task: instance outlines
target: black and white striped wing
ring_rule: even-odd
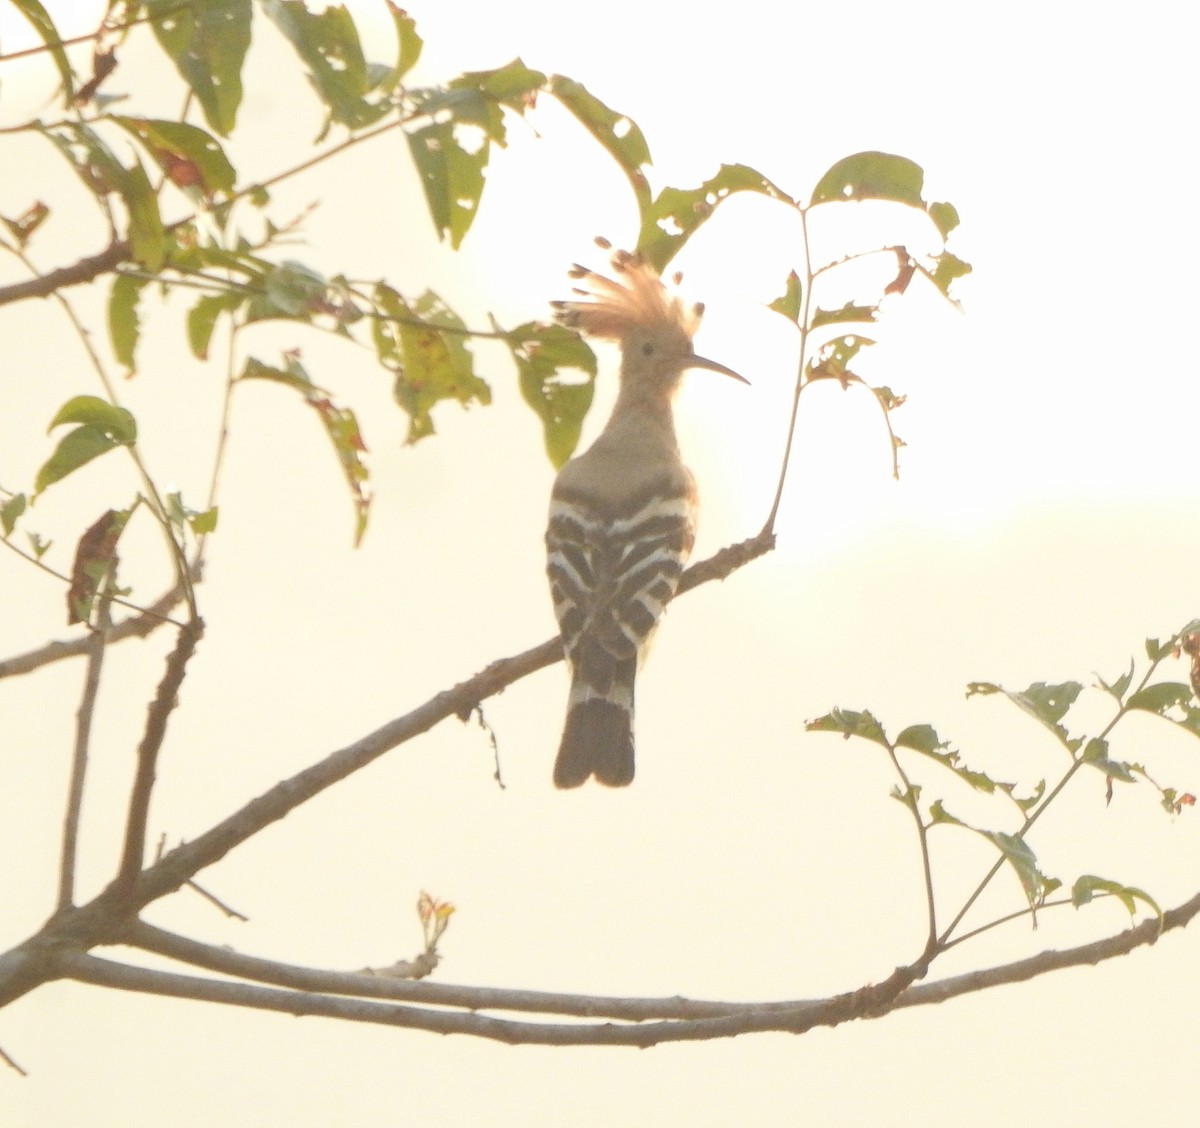
[[[547,536],[549,578],[556,616],[576,682],[582,682],[593,694],[622,704],[623,688],[614,683],[618,670],[638,657],[676,589],[695,537],[695,501],[689,493],[640,499],[623,514],[601,513],[585,500],[554,496]]]

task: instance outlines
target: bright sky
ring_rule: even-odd
[[[776,554],[673,606],[639,684],[638,779],[627,792],[554,793],[548,780],[567,688],[561,667],[538,674],[486,705],[508,788],[494,786],[488,738],[473,725],[446,724],[332,790],[201,877],[252,920],[235,925],[183,893],[153,909],[155,923],[243,951],[326,968],[386,964],[420,947],[412,905],[422,887],[459,906],[443,947],[442,981],[609,993],[744,998],[820,997],[882,979],[919,950],[924,909],[913,837],[880,756],[801,726],[835,705],[875,710],[891,731],[928,720],[981,768],[1029,784],[1065,766],[1034,725],[994,699],[963,701],[966,682],[1113,678],[1149,635],[1166,635],[1196,614],[1193,450],[1200,386],[1180,315],[1194,304],[1200,233],[1191,199],[1196,18],[1173,6],[882,4],[781,7],[758,0],[714,10],[618,1],[589,9],[548,1],[410,3],[426,46],[417,78],[430,83],[512,59],[571,76],[639,122],[654,154],[654,186],[696,184],[722,162],[745,162],[799,196],[838,158],[868,148],[910,156],[926,169],[926,198],[951,200],[963,219],[950,248],[976,268],[960,289],[963,312],[917,290],[887,305],[871,374],[909,398],[894,420],[907,445],[895,483],[877,410],[867,396],[817,388],[804,408]],[[524,1049],[51,986],[0,1013],[0,1044],[33,1074],[0,1076],[5,1125],[505,1125],[1044,1125],[1195,1121],[1186,1092],[1198,1039],[1195,934],[1175,934],[1128,959],[797,1039],[774,1035],[645,1051]],[[468,675],[553,633],[540,544],[551,471],[502,351],[479,350],[496,406],[437,413],[438,437],[410,450],[384,381],[360,351],[312,336],[301,341],[309,369],[361,412],[378,496],[365,546],[352,551],[350,506],[327,446],[306,415],[268,386],[238,397],[219,531],[201,594],[209,629],[172,726],[151,825],[174,840],[193,836],[270,785]],[[458,255],[436,244],[403,149],[392,136],[277,191],[280,217],[321,201],[294,256],[318,268],[436,289],[473,324],[541,318],[596,233],[629,244],[637,230],[629,188],[592,141],[548,99],[491,165],[479,219]],[[709,307],[697,348],[747,374],[751,389],[693,374],[680,397],[681,439],[705,500],[700,553],[756,532],[770,504],[796,349],[783,320],[764,310],[799,257],[791,216],[759,200],[728,203],[679,258],[688,291]],[[10,786],[0,796],[5,872],[0,950],[35,930],[50,908],[79,667],[59,665],[0,685]],[[1148,788],[1124,788],[1106,809],[1099,774],[1039,827],[1033,845],[1051,874],[1094,872],[1148,889],[1166,907],[1195,892],[1196,813],[1169,820]],[[188,496],[204,496],[222,373],[189,360],[175,305],[149,320],[140,375],[120,390],[141,423],[147,460]],[[0,485],[18,489],[46,455],[45,424],[67,396],[96,389],[65,324],[47,302],[1,310]],[[114,649],[86,813],[85,890],[109,876],[133,749],[166,641]],[[316,131],[317,111],[292,60],[266,34],[256,41],[234,163],[250,176],[293,160]],[[1117,931],[1124,913],[1108,904],[1009,926],[949,954],[937,974],[952,974]],[[0,658],[63,634],[60,588],[9,554],[0,555]],[[114,460],[44,496],[35,520],[62,558],[97,512],[128,497],[128,472]],[[1,137],[0,216],[53,196],[67,173],[45,146]],[[1200,794],[1200,749],[1148,720],[1116,754],[1144,762],[1159,781]],[[970,835],[948,829],[933,836],[947,917],[991,860]],[[70,221],[65,207],[33,246],[46,269],[102,247],[103,229]],[[928,796],[999,827],[1004,814],[926,770]],[[150,535],[125,568],[151,599],[165,575]],[[143,91],[131,111],[175,112],[148,99],[132,46],[111,86]],[[20,119],[24,84],[0,69],[0,125]],[[607,354],[589,434],[603,423],[616,356]],[[0,0],[0,50],[19,47],[20,19]],[[252,339],[264,359],[295,341],[286,325]],[[1020,907],[1012,878],[997,884],[996,913]],[[382,2],[351,5],[383,29]],[[79,293],[98,333],[103,309]],[[0,285],[23,276],[0,259]]]

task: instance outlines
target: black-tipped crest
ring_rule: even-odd
[[[585,286],[573,288],[573,292],[587,301],[572,300],[553,302],[558,322],[594,337],[620,340],[637,331],[675,330],[690,340],[697,330],[703,309],[701,304],[686,306],[676,294],[668,292],[658,272],[637,254],[616,249],[609,258],[615,280],[577,263],[568,271],[568,277],[585,281]],[[611,243],[598,237],[596,244],[604,250],[611,249]],[[683,277],[676,271],[672,279],[677,286]]]

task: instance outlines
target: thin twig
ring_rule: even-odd
[[[895,747],[888,741],[885,746],[894,768],[903,784],[905,803],[913,818],[918,838],[927,904],[927,951],[930,959],[939,948],[935,898],[927,828],[922,820],[914,789],[910,779],[900,762]]]
[[[1035,808],[1027,814],[1015,837],[1023,842],[1027,833],[1085,763],[1081,755],[1074,758],[1062,777]],[[945,949],[953,933],[971,908],[1007,862],[1002,854],[994,862],[939,938],[940,945]],[[1133,693],[1120,703],[1117,711],[1100,733],[1097,738],[1104,741],[1128,711],[1128,700],[1146,687],[1163,658],[1152,661]]]
[[[156,773],[157,758],[166,735],[167,720],[177,704],[177,696],[185,675],[187,665],[203,632],[203,620],[193,619],[180,631],[175,647],[167,659],[166,670],[150,707],[144,734],[138,748],[137,764],[127,817],[123,852],[115,886],[124,891],[132,886],[143,864],[148,809]]]
[[[98,600],[98,623],[87,639],[84,687],[77,713],[76,732],[62,842],[57,909],[61,911],[73,905],[79,824],[81,815],[94,710],[111,622],[109,596],[114,585],[114,575],[111,568],[103,581]]]
[[[768,516],[763,527],[763,533],[773,533],[785,486],[796,432],[800,396],[807,384],[805,378],[812,290],[814,276],[811,261],[807,223],[807,208],[797,207],[801,222],[801,244],[804,256],[805,279],[801,296],[801,307],[797,321],[800,337],[799,358],[786,440],[777,487]]]

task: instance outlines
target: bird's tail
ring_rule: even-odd
[[[563,734],[554,770],[554,782],[557,788],[577,788],[593,775],[602,784],[612,787],[628,786],[634,778],[633,707],[631,683],[628,693],[628,703],[595,695],[582,686],[573,686]]]

